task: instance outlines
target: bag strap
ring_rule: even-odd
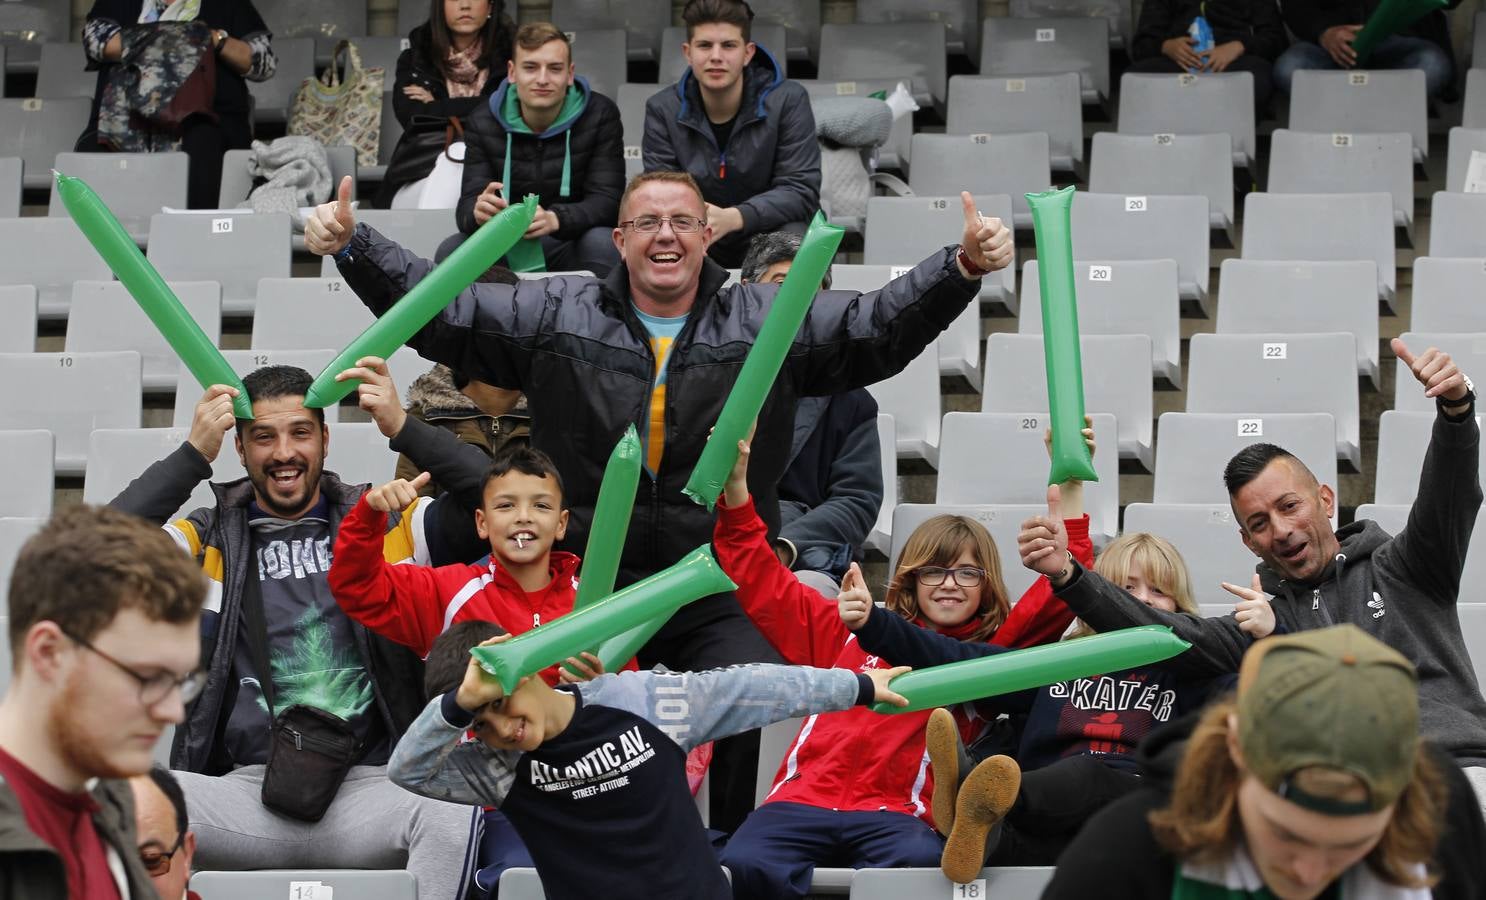
[[[260,687],[268,705],[270,721],[275,718],[276,698],[271,666],[269,661],[266,619],[262,596],[261,581],[250,568],[244,581],[241,599],[241,608],[251,662],[258,676]]]
[[[462,163],[463,159],[455,159],[449,153],[450,148],[455,141],[464,142],[465,136],[461,121],[458,116],[450,116],[446,127],[443,153],[446,158],[455,163]]]

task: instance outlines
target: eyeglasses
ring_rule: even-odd
[[[643,233],[655,233],[659,231],[663,222],[669,222],[674,233],[693,233],[701,231],[705,224],[705,220],[690,215],[666,216],[643,215],[631,220],[618,223],[621,228],[630,227],[636,232]]]
[[[167,852],[162,853],[154,848],[139,848],[139,859],[151,877],[158,877],[166,874],[170,871],[172,858],[182,847],[184,839],[184,832],[177,837],[175,845]]]
[[[73,642],[97,655],[136,680],[140,684],[139,695],[140,702],[146,707],[155,705],[168,696],[173,689],[179,689],[182,702],[189,703],[200,695],[208,676],[204,669],[198,669],[184,676],[177,676],[167,671],[149,676],[140,673],[63,628],[63,633]]]
[[[952,575],[956,584],[963,587],[973,587],[981,584],[985,577],[985,572],[982,568],[972,567],[948,568],[932,566],[925,566],[915,570],[913,574],[921,584],[932,586],[937,586],[945,583],[946,579]]]

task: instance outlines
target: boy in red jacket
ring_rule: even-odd
[[[545,453],[521,445],[497,454],[485,479],[481,508],[475,512],[476,531],[491,544],[488,564],[429,567],[412,560],[385,560],[381,540],[389,511],[411,505],[430,476],[424,472],[412,481],[397,479],[367,492],[340,526],[329,576],[331,590],[345,613],[365,626],[426,656],[435,640],[451,623],[469,620],[492,620],[516,635],[572,611],[576,593],[579,558],[573,554],[551,549],[565,534],[569,513],[563,506],[563,487],[560,474]],[[595,656],[584,654],[584,660],[568,660],[576,669],[589,677],[602,671]],[[549,685],[560,680],[560,668],[554,665],[540,674]]]

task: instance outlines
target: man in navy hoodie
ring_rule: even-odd
[[[739,267],[751,235],[784,229],[802,230],[819,205],[821,166],[814,119],[805,89],[787,80],[771,53],[750,41],[751,8],[740,0],[690,0],[683,12],[688,38],[683,48],[691,66],[676,85],[665,88],[647,100],[643,153],[645,171],[686,171],[696,180],[707,203],[707,219],[714,236],[708,255],[722,266]]]
[[[459,233],[441,244],[436,258],[442,259],[486,221],[527,194],[538,194],[540,207],[524,239],[504,259],[516,271],[589,271],[602,278],[620,260],[610,234],[618,219],[619,201],[625,185],[622,126],[617,106],[610,98],[593,91],[584,77],[575,75],[568,37],[549,22],[524,24],[517,32],[505,81],[464,123],[466,147],[461,197],[455,212]]]

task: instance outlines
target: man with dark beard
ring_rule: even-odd
[[[20,552],[10,580],[9,639],[13,680],[0,703],[0,898],[114,900],[153,900],[155,890],[138,857],[128,777],[149,771],[153,747],[166,727],[183,720],[184,708],[202,688],[197,630],[207,586],[201,572],[176,550],[170,539],[143,521],[112,509],[75,506],[58,513]]]
[[[242,379],[254,409],[251,421],[233,418],[234,388],[215,384],[198,405],[187,442],[136,479],[112,504],[158,522],[208,575],[208,596],[200,630],[206,685],[176,731],[170,762],[186,796],[201,869],[407,867],[418,880],[419,896],[444,900],[465,896],[480,810],[426,800],[400,790],[385,777],[391,747],[422,709],[422,667],[417,655],[368,631],[342,614],[326,579],[339,523],[365,490],[323,470],[330,439],[323,412],[303,405],[313,378],[302,369],[269,365]],[[481,556],[472,512],[444,498],[422,498],[390,517],[383,547],[386,558],[437,565]],[[406,452],[451,490],[482,481],[489,459],[439,428],[410,420],[392,447]],[[211,472],[227,432],[235,430],[235,447],[247,477],[213,487],[217,504],[167,522]],[[342,376],[361,378],[361,402],[366,406],[396,394],[383,360],[366,357]],[[301,737],[307,715],[353,748],[336,757],[333,776],[307,768],[331,757],[312,753],[325,743]],[[269,766],[274,735],[294,735],[288,750]],[[329,792],[321,809],[300,799],[316,789]]]

